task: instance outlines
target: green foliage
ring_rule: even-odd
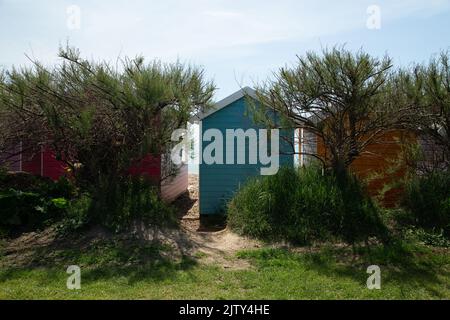
[[[68,201],[64,198],[55,198],[51,200],[51,203],[56,207],[60,209],[63,209],[67,207],[68,203]]]
[[[50,179],[25,173],[12,173],[2,172],[0,175],[0,227],[6,235],[17,232],[34,230],[45,227],[63,218],[69,205],[70,200],[75,197],[77,192],[74,186],[70,181],[63,177],[55,182]]]
[[[83,194],[77,198],[72,200],[68,205],[65,216],[57,226],[58,233],[61,235],[67,235],[81,230],[87,226],[89,222],[89,210],[91,206],[92,200],[89,195]]]
[[[8,233],[20,230],[32,230],[44,227],[61,218],[67,206],[67,200],[64,198],[48,198],[44,195],[36,193],[16,190],[10,189],[0,191],[0,227],[4,232]]]
[[[323,241],[337,238],[352,243],[367,239],[372,236],[376,236],[384,240],[388,234],[382,222],[377,209],[369,197],[365,195],[364,190],[356,178],[350,177],[345,181],[340,182],[332,175],[323,175],[320,169],[314,167],[303,168],[298,171],[290,168],[281,168],[277,175],[263,177],[251,180],[241,189],[237,193],[228,206],[228,225],[238,233],[266,240],[284,240],[301,244],[308,244],[314,241]]]
[[[105,62],[90,61],[81,57],[78,50],[66,46],[59,51],[60,63],[53,67],[47,67],[35,61],[30,68],[13,68],[3,73],[0,79],[0,129],[1,133],[0,152],[10,149],[18,141],[25,141],[33,150],[45,144],[54,151],[57,159],[64,162],[71,170],[77,186],[83,192],[89,193],[93,200],[90,220],[115,225],[123,218],[126,222],[140,204],[126,203],[123,197],[130,190],[125,190],[130,184],[123,180],[129,169],[149,155],[167,154],[173,146],[171,136],[174,130],[183,128],[194,113],[204,110],[210,106],[215,87],[212,82],[205,80],[204,72],[201,68],[177,62],[166,64],[156,61],[145,63],[142,57],[121,60],[121,66],[116,66]],[[162,170],[168,176],[174,174],[176,169],[168,166]],[[156,199],[147,200],[156,206]]]
[[[380,133],[393,128],[401,122],[407,110],[403,105],[396,104],[393,96],[391,84],[392,70],[392,60],[387,56],[381,59],[372,56],[364,51],[352,52],[342,47],[337,46],[330,49],[324,49],[321,53],[310,52],[298,57],[297,63],[280,69],[273,78],[258,88],[257,93],[260,105],[267,108],[252,108],[260,117],[256,117],[269,127],[302,128],[323,140],[328,153],[317,155],[327,167],[333,168],[336,173],[345,169],[362,153],[366,150],[367,146],[380,140]],[[267,109],[276,111],[283,120],[280,124],[273,123],[269,117],[265,117]]]
[[[428,145],[427,155],[428,165],[432,164],[439,169],[448,168],[450,164],[450,89],[449,85],[450,81],[450,51],[444,51],[438,56],[432,58],[428,64],[415,65],[412,69],[406,70],[401,70],[398,74],[397,80],[400,96],[403,101],[398,100],[400,104],[404,104],[412,106],[414,112],[407,118],[405,124],[418,133],[424,138]]]
[[[28,192],[36,193],[42,196],[56,198],[60,197],[63,198],[71,198],[76,195],[77,191],[73,183],[65,177],[62,177],[56,181],[54,181],[49,178],[22,172],[14,173],[5,173],[0,174],[0,190],[13,189]]]
[[[174,209],[160,200],[157,188],[152,181],[137,177],[121,177],[114,181],[104,181],[105,185],[94,193],[79,193],[70,180],[62,178],[55,182],[49,179],[24,173],[12,174],[3,173],[0,177],[0,228],[5,234],[39,229],[57,222],[59,231],[64,234],[79,230],[91,223],[103,225],[115,231],[119,231],[128,228],[135,221],[141,221],[147,225],[174,226],[177,220]]]
[[[338,196],[338,200],[340,211],[337,211],[339,219],[332,223],[336,223],[340,222],[339,228],[335,230],[335,233],[348,243],[354,243],[360,241],[366,241],[370,237],[376,237],[380,240],[386,243],[389,239],[389,233],[381,216],[380,211],[368,194],[364,186],[355,175],[350,174],[346,174],[335,178],[335,182],[339,191]]]
[[[99,192],[92,194],[92,201],[89,210],[89,214],[93,222],[101,224],[116,231],[128,228],[133,221],[140,220],[146,224],[159,225],[172,225],[176,220],[173,208],[163,203],[159,196],[158,190],[152,181],[145,178],[135,177],[123,177],[114,184],[109,184],[107,193]],[[101,188],[102,191],[106,189]]]
[[[440,233],[442,230],[446,237],[450,237],[450,171],[444,172],[434,172],[425,176],[417,176],[412,178],[406,183],[405,192],[402,205],[405,209],[405,214],[398,216],[398,222],[403,225],[410,225],[422,228],[432,233]]]
[[[152,182],[144,178],[134,177],[128,177],[120,180],[120,183],[113,184],[108,193],[84,194],[72,201],[68,207],[66,215],[59,227],[60,232],[63,234],[79,230],[91,223],[104,226],[115,232],[123,231],[129,228],[133,222],[141,222],[146,225],[169,226],[173,226],[177,224],[176,214],[174,208],[162,201],[159,196],[157,189]]]
[[[440,233],[426,231],[421,228],[409,227],[402,230],[402,235],[405,240],[409,242],[418,242],[428,246],[441,247],[450,248],[450,240],[444,235],[443,231],[439,232]]]

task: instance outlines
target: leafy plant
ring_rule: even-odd
[[[49,198],[37,193],[21,191],[10,188],[10,189],[0,191],[0,227],[5,233],[9,233],[20,230],[32,230],[44,227],[62,218],[66,209],[68,204],[68,200],[64,198]]]
[[[42,196],[55,198],[60,197],[70,199],[76,195],[77,191],[72,181],[63,176],[56,181],[54,181],[49,178],[24,172],[10,173],[4,172],[6,173],[0,174],[0,190],[14,189],[26,192],[38,193]]]
[[[438,247],[443,247],[450,248],[450,240],[445,237],[443,230],[439,232],[428,232],[423,229],[419,228],[410,227],[403,230],[403,237],[408,241],[417,241],[422,243],[426,245]]]
[[[400,96],[404,100],[398,102],[401,104],[409,104],[415,109],[406,123],[409,128],[417,133],[427,146],[425,155],[427,162],[427,166],[441,169],[447,169],[450,165],[450,89],[449,85],[450,81],[450,51],[444,51],[437,57],[433,57],[428,64],[415,65],[410,69],[400,71],[398,77],[398,85]]]
[[[61,233],[67,233],[79,230],[85,227],[90,223],[98,223],[116,232],[122,231],[128,229],[132,223],[138,221],[148,225],[167,226],[171,226],[175,225],[177,221],[175,211],[170,205],[164,203],[160,198],[157,189],[151,180],[140,177],[127,177],[122,179],[120,184],[116,184],[109,192],[101,197],[94,200],[90,194],[86,193],[70,202],[67,207],[67,214],[58,227]],[[108,211],[107,215],[99,215],[107,218],[102,221],[95,220],[99,211]]]
[[[51,181],[51,179],[26,173],[12,173],[2,172],[0,176],[0,228],[2,228],[4,233],[8,234],[20,231],[29,231],[39,229],[62,219],[65,215],[67,209],[71,200],[77,196],[77,190],[71,181],[62,176],[58,181]]]
[[[228,223],[230,227],[239,233],[267,240],[284,240],[301,244],[308,244],[314,241],[322,241],[334,239],[340,239],[350,243],[366,240],[373,235],[385,240],[387,236],[387,231],[381,219],[377,208],[365,193],[364,189],[356,178],[350,177],[345,181],[340,181],[331,174],[323,175],[321,170],[316,167],[303,168],[299,170],[283,167],[277,175],[258,178],[249,181],[243,188],[238,191],[228,206]]]
[[[442,231],[446,237],[450,237],[450,171],[440,172],[437,171],[424,176],[417,176],[413,177],[406,183],[405,192],[402,205],[405,209],[405,214],[398,221],[404,225],[410,225],[419,227],[433,233]]]
[[[281,68],[271,79],[258,88],[257,93],[260,104],[254,104],[254,111],[256,118],[268,127],[301,128],[319,138],[325,146],[325,153],[313,155],[322,161],[325,166],[332,169],[335,174],[345,174],[351,163],[359,156],[364,153],[369,145],[379,142],[383,134],[401,124],[409,109],[403,105],[396,103],[391,84],[392,72],[392,59],[386,56],[380,60],[361,50],[355,53],[338,46],[318,53],[310,52],[298,57],[296,65]],[[270,118],[265,116],[268,110],[275,110],[284,121],[275,124]]]
[[[65,163],[71,171],[77,186],[83,192],[89,193],[97,210],[89,211],[96,223],[117,220],[117,212],[109,210],[108,201],[119,201],[120,188],[124,185],[122,180],[130,168],[148,156],[166,154],[173,145],[171,138],[173,131],[183,127],[193,114],[209,107],[215,88],[213,83],[206,80],[202,68],[178,63],[165,64],[158,61],[145,63],[143,58],[123,59],[121,67],[102,62],[91,61],[82,58],[78,50],[68,47],[60,49],[59,55],[61,63],[53,67],[47,67],[35,61],[30,68],[13,68],[0,74],[0,131],[3,138],[0,142],[0,152],[11,149],[16,141],[25,141],[24,148],[30,151],[39,150],[44,144],[54,152],[57,159]],[[174,170],[168,170],[167,175],[172,175]]]
[[[57,229],[60,235],[66,235],[82,229],[88,225],[89,221],[89,210],[91,206],[92,201],[89,195],[83,194],[77,198],[68,203],[67,207],[66,214],[59,224],[57,225]]]

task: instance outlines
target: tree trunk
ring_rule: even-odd
[[[332,163],[332,168],[333,172],[338,180],[339,183],[344,182],[345,182],[347,175],[348,171],[348,167],[345,160],[340,158],[336,158],[338,159],[334,159]]]

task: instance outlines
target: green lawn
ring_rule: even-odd
[[[371,248],[370,254],[365,251],[355,256],[349,249],[324,248],[314,253],[305,252],[299,253],[283,249],[262,249],[239,252],[233,259],[245,259],[250,261],[250,267],[245,269],[225,269],[218,265],[204,265],[204,256],[176,258],[171,254],[171,248],[165,245],[115,241],[102,241],[82,249],[54,249],[44,248],[35,252],[25,266],[2,266],[0,270],[0,299],[381,299],[450,299],[450,257],[448,249],[439,250],[417,245],[396,245],[388,249],[377,247]],[[66,288],[66,269],[70,263],[81,266],[82,290],[72,291]],[[379,264],[382,274],[382,290],[368,290],[366,286],[366,267],[372,264]],[[7,258],[0,256],[0,263]]]

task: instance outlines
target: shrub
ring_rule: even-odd
[[[17,190],[33,192],[38,192],[49,187],[47,186],[52,183],[51,179],[44,177],[33,175],[29,173],[21,172],[15,172],[11,173],[3,172],[0,176],[0,190],[3,190],[12,188]]]
[[[289,168],[281,168],[277,175],[256,178],[249,181],[243,188],[238,191],[228,206],[228,225],[238,233],[266,240],[283,240],[300,244],[308,244],[314,241],[322,241],[337,238],[350,243],[366,239],[371,236],[378,236],[383,239],[386,235],[386,230],[380,218],[376,207],[355,178],[349,178],[344,182],[339,183],[333,175],[323,175],[320,169],[313,167],[296,170]]]
[[[210,106],[215,88],[214,84],[206,79],[203,69],[178,62],[167,64],[157,61],[146,64],[142,56],[132,59],[125,58],[120,68],[103,61],[99,62],[83,59],[76,48],[67,47],[59,49],[60,65],[48,68],[38,62],[31,68],[14,68],[2,71],[0,77],[0,91],[1,111],[0,124],[2,142],[22,140],[37,150],[41,143],[51,137],[51,150],[70,167],[77,185],[84,191],[90,192],[96,201],[103,197],[93,193],[111,194],[112,200],[116,197],[116,181],[135,164],[149,155],[158,155],[170,152],[174,143],[171,138],[173,131],[189,120],[193,113]],[[177,172],[170,166],[165,166],[169,174]],[[99,220],[111,218],[94,216]],[[107,212],[101,210],[97,214]]]
[[[381,217],[380,211],[368,194],[366,188],[358,179],[355,175],[348,174],[338,179],[333,179],[333,183],[336,183],[339,198],[334,219],[333,226],[338,226],[333,232],[348,243],[354,243],[360,241],[367,241],[369,237],[376,237],[385,242],[389,240],[389,232]]]
[[[61,222],[57,225],[57,229],[60,235],[68,234],[79,230],[87,226],[89,222],[89,217],[88,213],[91,206],[92,201],[91,197],[87,194],[81,194],[78,198],[71,201],[68,205],[66,213],[64,217]]]
[[[87,193],[79,194],[71,182],[64,178],[54,182],[50,179],[23,173],[7,174],[3,172],[0,176],[0,234],[8,234],[39,229],[58,222],[58,228],[61,233],[66,233],[76,231],[90,224],[99,224],[115,231],[120,231],[129,227],[134,221],[139,220],[146,224],[165,226],[174,225],[177,221],[174,209],[161,201],[156,187],[150,180],[136,177],[125,177],[113,182],[107,181],[109,193],[98,192],[94,194]]]
[[[16,172],[10,173],[2,172],[0,175],[0,190],[4,190],[13,189],[28,192],[36,193],[42,196],[49,197],[73,198],[76,194],[76,190],[74,185],[71,181],[64,177],[62,177],[58,180],[54,181],[49,178],[24,172]]]
[[[174,209],[170,205],[166,204],[160,199],[157,187],[155,186],[154,182],[144,177],[123,177],[119,182],[110,184],[107,193],[101,192],[91,195],[92,199],[88,209],[89,222],[100,224],[114,231],[120,231],[129,227],[132,222],[139,220],[147,224],[158,225],[170,225],[176,222]]]
[[[445,172],[435,172],[422,177],[418,176],[414,177],[406,183],[404,197],[402,201],[402,205],[406,212],[398,222],[403,225],[410,225],[422,228],[429,232],[438,233],[442,232],[448,238],[450,238],[450,171]]]
[[[450,240],[445,237],[442,231],[439,233],[426,231],[420,228],[410,227],[403,229],[402,235],[404,239],[410,242],[419,242],[429,246],[450,248]]]
[[[76,191],[73,185],[69,180],[62,178],[55,182],[48,178],[33,175],[26,173],[8,173],[3,170],[0,174],[0,228],[4,234],[9,234],[21,231],[29,231],[45,227],[63,218],[66,210],[69,205],[69,201],[76,195]]]
[[[11,189],[0,191],[0,228],[4,233],[8,234],[12,232],[23,230],[32,230],[44,227],[52,223],[58,219],[61,219],[69,201],[64,198],[48,198],[37,193],[16,190],[11,188]]]

